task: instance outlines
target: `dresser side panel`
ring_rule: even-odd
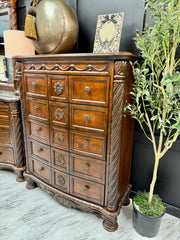
[[[123,172],[123,165],[121,165],[121,161],[124,161],[120,158],[123,145],[125,147],[121,140],[122,131],[123,127],[123,114],[124,100],[126,85],[126,81],[128,81],[131,79],[127,79],[128,63],[127,61],[118,61],[114,63],[114,75],[112,91],[112,102],[111,109],[110,134],[109,138],[110,138],[108,153],[108,168],[107,191],[107,208],[112,211],[118,210],[119,204],[119,190],[123,194],[125,194],[125,189],[123,193],[120,184],[124,185],[124,173],[121,179],[121,184],[120,181],[120,174],[119,176],[120,168]],[[125,182],[127,188],[129,183]]]
[[[134,130],[134,119],[129,115],[131,114],[125,114],[127,115],[123,117],[122,125],[121,140],[121,149],[120,156],[121,162],[120,160],[119,177],[119,184],[118,197],[118,201],[121,202],[125,192],[131,187],[130,182],[131,169],[132,155],[133,146]],[[133,74],[132,72],[132,68],[130,64],[128,64],[127,67],[125,84],[124,103],[124,107],[128,102],[132,102],[132,96],[129,94],[132,90],[132,84],[134,80]]]

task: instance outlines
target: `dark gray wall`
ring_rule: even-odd
[[[120,49],[122,51],[129,51],[135,53],[136,51],[133,40],[132,39],[135,35],[137,29],[141,30],[143,23],[143,12],[144,2],[140,0],[110,0],[78,0],[78,16],[80,29],[79,36],[79,52],[93,52],[93,47],[96,28],[97,16],[100,15],[107,14],[111,13],[124,12],[124,19],[121,38]]]
[[[125,14],[122,32],[120,48],[121,51],[129,51],[136,54],[137,52],[134,43],[132,39],[135,35],[136,29],[141,30],[143,26],[144,14],[143,8],[145,3],[141,0],[70,0],[66,0],[73,8],[77,14],[79,22],[79,35],[78,42],[75,47],[74,51],[81,52],[92,52],[93,50],[94,38],[96,29],[97,15],[120,12],[124,12]],[[179,214],[180,210],[180,193],[179,189],[180,181],[180,176],[179,172],[180,166],[180,140],[178,140],[170,151],[161,159],[159,169],[155,192],[159,194],[162,197],[163,201],[172,206],[171,214],[174,208],[179,211],[174,211],[174,214]],[[138,125],[136,124],[135,130],[132,166],[131,181],[133,193],[138,191],[136,190],[149,190],[149,186],[152,176],[153,160],[154,158],[151,144],[146,140]],[[31,2],[30,0],[18,0],[17,8],[18,16],[18,23],[19,29],[24,29],[24,21],[27,9],[28,9]]]

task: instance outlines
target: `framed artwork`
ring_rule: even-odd
[[[122,27],[123,23],[124,16],[124,12],[119,12],[121,13],[117,13],[102,15],[98,15],[97,22],[95,38],[94,44],[93,53],[114,53],[119,52],[120,43]]]

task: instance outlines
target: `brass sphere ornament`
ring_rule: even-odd
[[[77,17],[70,5],[62,0],[40,0],[34,8],[35,14],[35,23],[37,35],[37,39],[33,40],[32,42],[36,51],[40,54],[53,54],[58,53],[69,52],[73,47],[77,40],[78,34],[78,22]]]

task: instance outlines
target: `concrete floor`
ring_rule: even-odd
[[[122,208],[121,212],[118,218],[118,223],[119,225],[118,230],[112,233],[105,231],[102,225],[102,219],[94,214],[86,213],[73,209],[69,209],[59,204],[39,188],[28,190],[25,188],[26,182],[21,183],[15,182],[16,175],[10,172],[1,170],[0,173],[0,240],[139,240],[148,239],[137,234],[132,226],[132,205]],[[159,234],[152,240],[180,240],[180,219],[174,217],[165,213],[161,226]]]

